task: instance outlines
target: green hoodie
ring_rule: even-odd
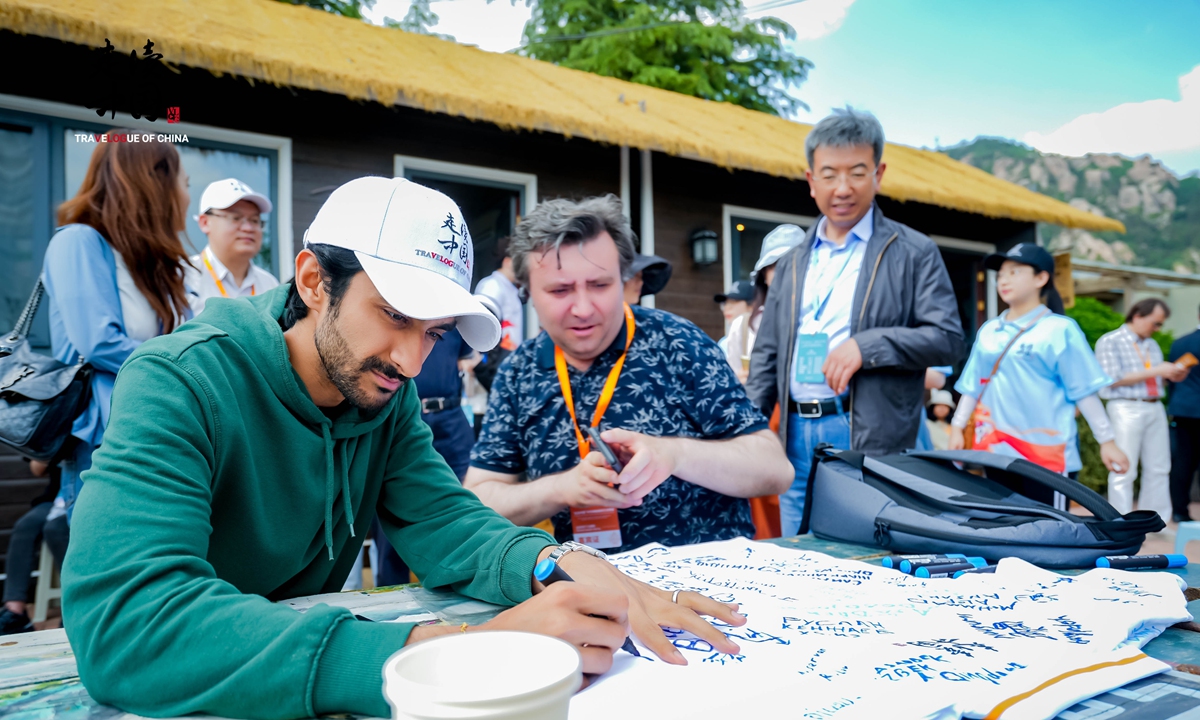
[[[462,486],[432,446],[413,383],[405,383],[388,405],[372,418],[350,408],[331,420],[315,405],[292,367],[279,322],[289,284],[254,299],[211,300],[204,313],[172,334],[145,342],[127,361],[117,377],[109,424],[74,512],[71,543],[63,571],[64,621],[83,683],[94,699],[142,715],[169,716],[203,712],[237,718],[295,718],[335,712],[390,716],[382,691],[382,665],[405,644],[411,625],[359,622],[348,610],[319,605],[302,614],[271,601],[341,589],[376,512],[394,546],[427,587],[449,587],[474,598],[512,606],[530,597],[530,575],[538,553],[555,540],[541,531],[517,527],[488,508]]]

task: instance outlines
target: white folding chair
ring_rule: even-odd
[[[47,544],[43,542],[41,547],[34,607],[33,622],[43,622],[47,619],[47,615],[51,600],[58,600],[60,607],[62,594],[61,580],[55,567],[53,556]]]

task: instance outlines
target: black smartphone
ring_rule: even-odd
[[[605,442],[601,438],[600,433],[595,427],[588,425],[585,429],[592,447],[600,452],[614,471],[619,474],[622,472],[623,468],[614,450]]]

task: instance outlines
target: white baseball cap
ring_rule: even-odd
[[[785,254],[804,240],[805,232],[802,228],[792,224],[782,224],[773,229],[764,237],[759,258],[752,273],[752,278],[765,268],[776,263]]]
[[[242,199],[249,200],[257,205],[261,213],[269,213],[272,209],[272,204],[266,196],[255,192],[246,184],[234,178],[227,178],[209,184],[201,196],[198,213],[202,215],[213,209],[223,210],[230,207]]]
[[[394,309],[417,320],[456,318],[459,331],[468,344],[481,352],[493,349],[501,338],[500,322],[469,290],[472,278],[473,248],[470,235],[458,206],[446,195],[402,178],[364,177],[350,181],[332,192],[305,233],[304,245],[325,244],[352,250],[377,290]]]

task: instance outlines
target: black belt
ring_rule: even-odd
[[[425,414],[442,411],[451,408],[456,407],[461,404],[461,397],[450,398],[446,397],[433,397],[431,398],[423,398],[420,400],[421,404],[421,411]]]
[[[796,414],[803,418],[814,419],[829,415],[836,415],[850,412],[851,406],[849,395],[841,397],[841,409],[839,410],[836,398],[829,398],[818,400],[796,401],[789,399],[788,404],[788,412]]]

